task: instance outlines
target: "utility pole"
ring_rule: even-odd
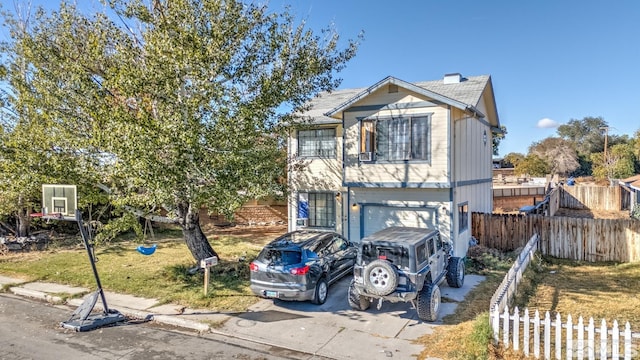
[[[604,140],[604,157],[605,163],[607,160],[607,156],[608,138],[608,133],[609,127],[605,126],[599,128],[600,130],[604,130],[605,139]]]

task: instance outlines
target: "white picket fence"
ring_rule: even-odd
[[[532,354],[534,358],[553,359],[563,359],[563,353],[566,359],[597,359],[610,359],[617,360],[622,358],[628,360],[640,358],[638,348],[640,333],[633,333],[628,322],[622,330],[615,319],[611,329],[607,328],[606,320],[602,320],[600,326],[596,326],[592,317],[586,325],[581,316],[575,324],[571,315],[567,315],[566,322],[562,322],[560,314],[556,314],[555,318],[552,322],[550,314],[548,310],[542,320],[537,309],[532,319],[527,308],[521,318],[517,306],[511,315],[506,307],[502,313],[496,308],[491,312],[490,320],[492,325],[495,343],[501,342],[505,348],[511,348],[516,352],[521,352],[528,357]]]
[[[504,278],[500,285],[494,293],[490,301],[490,311],[496,311],[500,312],[507,307],[512,300],[517,291],[518,286],[522,279],[523,275],[529,264],[533,259],[535,254],[540,236],[536,232],[530,239]]]

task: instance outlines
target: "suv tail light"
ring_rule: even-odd
[[[250,271],[254,272],[258,271],[258,265],[257,265],[253,262],[251,262],[249,266],[250,270]]]
[[[290,271],[291,274],[296,275],[304,275],[308,273],[311,266],[307,265],[306,266],[297,268],[292,268]]]

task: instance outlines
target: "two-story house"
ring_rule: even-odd
[[[455,256],[465,256],[471,236],[470,212],[492,212],[492,136],[501,130],[490,76],[464,77],[457,73],[445,75],[441,80],[412,83],[389,77],[367,88],[341,90],[322,94],[313,101],[311,110],[304,115],[311,117],[311,126],[292,133],[289,140],[289,154],[299,159],[303,166],[290,168],[288,176],[292,191],[289,200],[289,229],[316,228],[337,231],[353,241],[389,226],[438,227],[443,238],[453,240]]]

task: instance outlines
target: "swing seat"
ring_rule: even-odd
[[[152,255],[155,251],[157,247],[157,244],[153,244],[153,245],[149,247],[145,247],[141,245],[137,247],[137,251],[141,254],[146,255]]]

